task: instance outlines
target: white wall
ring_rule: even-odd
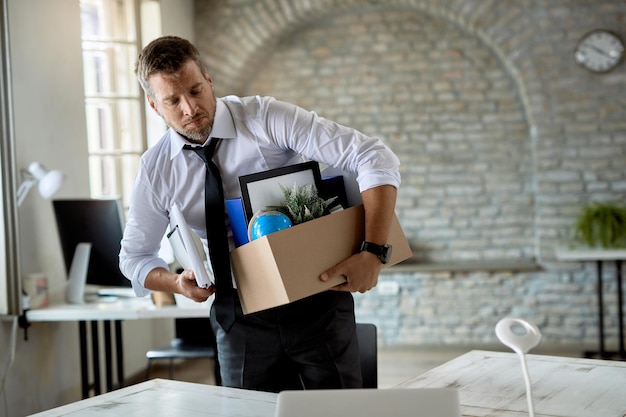
[[[31,161],[39,161],[49,168],[62,169],[68,177],[57,197],[88,196],[86,132],[83,99],[79,8],[77,0],[60,0],[53,2],[42,0],[10,0],[8,11],[16,150],[16,164],[18,168],[27,167]],[[24,415],[51,404],[68,401],[79,395],[77,325],[67,324],[35,324],[29,330],[29,340],[25,341],[19,332],[15,362],[7,374],[5,398],[10,415]],[[48,276],[52,298],[56,298],[60,294],[65,276],[51,204],[42,198],[33,190],[19,210],[20,256],[23,274],[42,271]],[[33,394],[30,400],[23,395],[25,391]]]
[[[194,40],[194,27],[193,23],[194,13],[194,4],[193,0],[161,0],[160,4],[162,20],[162,35],[176,35],[187,39],[193,42]]]
[[[79,0],[8,0],[13,84],[17,167],[26,167],[32,161],[39,161],[49,168],[61,169],[68,177],[56,198],[89,197],[88,168],[82,73]],[[6,377],[5,392],[0,391],[0,416],[19,416],[34,413],[80,399],[80,376],[77,323],[33,323],[28,330],[29,340],[25,342],[23,330],[18,331],[15,360],[5,374],[11,351],[11,321],[0,321],[0,377]],[[61,300],[66,277],[51,204],[32,191],[18,211],[22,273],[43,272],[48,276],[51,300]],[[124,327],[125,367],[127,376],[142,373],[145,366],[145,350],[167,342],[172,334],[172,320],[125,322]],[[167,9],[163,14],[169,28],[180,35],[191,31],[192,0],[181,2],[169,0],[163,2]],[[183,23],[173,19],[189,19]]]

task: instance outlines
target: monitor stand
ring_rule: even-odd
[[[77,244],[70,268],[68,282],[65,291],[65,298],[67,303],[72,304],[82,304],[85,302],[84,297],[84,293],[92,243],[84,242]]]

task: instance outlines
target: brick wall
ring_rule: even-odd
[[[575,43],[586,31],[601,27],[611,29],[626,38],[626,3],[606,0],[495,1],[483,0],[378,1],[354,0],[337,1],[239,0],[216,2],[196,0],[196,40],[214,80],[217,94],[266,94],[295,103],[384,140],[401,158],[403,180],[396,211],[420,264],[438,267],[392,270],[382,275],[380,281],[397,283],[399,291],[388,294],[375,290],[357,299],[359,318],[379,324],[383,344],[478,344],[494,342],[493,328],[498,319],[509,314],[530,318],[542,328],[546,343],[595,344],[597,334],[595,271],[593,264],[563,264],[555,262],[553,248],[568,245],[571,224],[580,206],[589,201],[626,201],[626,64],[605,75],[590,74],[572,60]],[[616,301],[610,296],[606,298],[609,340],[615,344]],[[615,267],[610,262],[605,269],[606,292],[615,294]]]

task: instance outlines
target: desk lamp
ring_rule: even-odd
[[[531,349],[538,345],[541,339],[541,333],[536,325],[528,321],[518,318],[507,317],[500,320],[497,324],[495,330],[498,339],[505,345],[513,350],[520,358],[522,369],[526,387],[527,400],[529,411],[529,416],[534,417],[534,406],[532,396],[532,388],[525,355]]]
[[[40,162],[32,162],[29,166],[28,170],[21,169],[22,181],[17,192],[17,202],[20,207],[32,187],[38,184],[39,193],[42,197],[47,199],[53,196],[60,188],[65,178],[64,174],[60,171],[56,170],[47,170]]]
[[[46,199],[52,197],[60,188],[64,180],[64,175],[61,171],[55,170],[48,171],[40,162],[33,162],[29,165],[28,170],[20,170],[21,178],[21,183],[17,191],[17,206],[21,206],[29,192],[38,183],[39,194]],[[20,327],[24,328],[24,334],[25,340],[28,340],[27,331],[29,325],[25,315],[29,308],[29,297],[24,293],[23,298],[23,310],[22,314],[18,319]]]

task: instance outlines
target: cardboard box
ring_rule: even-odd
[[[362,204],[257,239],[233,250],[231,254],[231,262],[243,309],[246,314],[282,305],[326,290],[345,281],[342,277],[325,283],[319,279],[320,274],[357,252],[363,239],[364,212]],[[392,245],[392,259],[385,267],[396,264],[412,256],[412,252],[399,223],[394,215],[388,243]]]

